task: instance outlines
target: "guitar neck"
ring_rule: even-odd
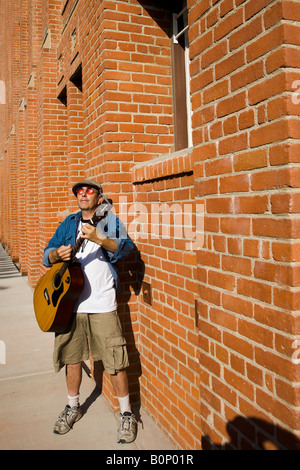
[[[81,237],[79,237],[73,247],[71,253],[71,262],[79,250],[85,239]]]
[[[81,237],[79,237],[73,247],[71,252],[71,256],[70,260],[63,263],[58,272],[61,277],[62,277],[69,266],[73,261],[77,252],[78,252],[85,239]],[[88,222],[92,224],[90,225],[94,225],[95,224],[90,221]]]
[[[105,203],[100,205],[93,216],[87,223],[93,226],[94,226],[105,217],[112,206],[111,201],[111,200],[105,198]],[[73,247],[71,253],[71,262],[79,250],[85,239],[81,237],[79,237]]]
[[[79,250],[85,240],[83,237],[79,237],[73,247],[71,253],[71,262]],[[94,217],[87,222],[85,223],[88,223],[93,226],[95,225],[95,222]]]

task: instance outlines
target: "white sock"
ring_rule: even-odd
[[[127,396],[123,397],[118,397],[118,399],[120,407],[120,413],[122,414],[125,412],[130,412],[131,414],[131,407],[129,399],[129,393]]]
[[[68,403],[71,408],[75,406],[77,407],[79,404],[79,398],[80,394],[77,394],[79,395],[73,397],[68,395]]]

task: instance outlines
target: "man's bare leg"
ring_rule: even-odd
[[[124,370],[125,371],[121,371],[114,375],[111,375],[111,381],[115,392],[118,398],[119,397],[124,397],[128,395],[129,393],[128,380],[126,371]]]
[[[80,363],[74,364],[68,364],[66,367],[66,381],[67,385],[68,395],[72,397],[79,395],[81,382],[82,380],[82,366],[81,361]]]
[[[137,432],[137,425],[135,417],[132,412],[130,403],[129,394],[128,380],[126,370],[118,372],[116,375],[111,375],[111,379],[114,390],[118,398],[120,406],[121,417],[120,426],[118,432],[117,442],[124,443],[129,443],[135,440]]]
[[[79,403],[79,393],[82,377],[82,367],[81,362],[76,364],[70,364],[66,366],[66,379],[68,394],[68,404],[63,411],[59,416],[54,426],[54,433],[59,434],[65,434],[71,430],[75,422],[79,420],[82,416],[82,412]]]

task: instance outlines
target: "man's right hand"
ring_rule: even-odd
[[[71,258],[72,246],[71,244],[67,246],[62,245],[57,249],[50,252],[49,256],[49,260],[51,264],[53,264],[59,262],[65,262],[70,260]]]

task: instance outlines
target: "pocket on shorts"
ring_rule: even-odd
[[[106,337],[105,367],[106,369],[110,369],[116,371],[120,371],[128,366],[128,359],[127,355],[126,342],[125,338],[117,336]],[[115,373],[114,371],[110,373]]]

